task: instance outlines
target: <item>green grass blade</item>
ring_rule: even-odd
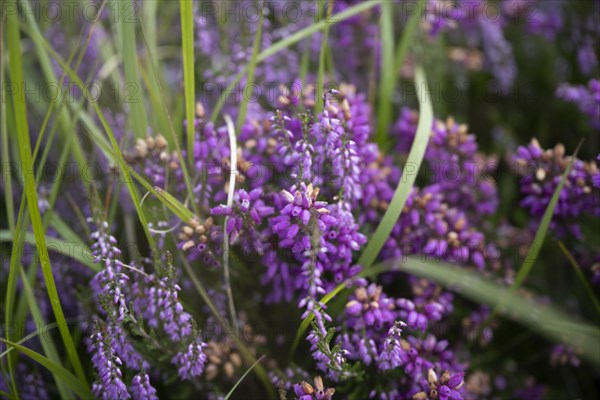
[[[193,187],[192,185],[188,167],[184,159],[179,140],[176,134],[174,126],[164,96],[158,95],[160,106],[159,110],[159,114],[162,114],[167,126],[167,130],[170,134],[170,139],[175,147],[180,163],[185,183],[186,189],[188,193],[188,198],[191,203],[193,208],[197,215],[199,215],[200,211],[196,201],[194,201]],[[154,79],[152,81],[155,87],[149,89],[151,92],[164,93],[158,73],[158,68],[155,62],[154,54],[151,50],[146,40],[143,23],[142,25],[142,37],[149,53],[150,64],[153,74]]]
[[[398,261],[387,264],[395,269],[420,277],[429,279],[453,291],[478,303],[487,305],[497,309],[500,315],[531,328],[538,333],[555,342],[562,343],[566,341],[581,351],[581,356],[594,364],[600,364],[600,329],[592,324],[578,321],[566,313],[553,306],[538,304],[516,293],[509,288],[504,288],[491,281],[485,279],[477,272],[449,264],[422,260],[415,257],[409,257],[404,261]]]
[[[361,13],[384,2],[384,0],[369,0],[350,7],[342,12],[336,14],[330,19],[322,20],[296,32],[296,33],[278,41],[260,53],[257,59],[257,63],[261,62],[283,50],[321,30],[327,26],[336,24]],[[235,87],[247,72],[248,65],[243,70],[239,72],[225,90],[214,108],[211,118],[211,122],[215,123],[227,98],[227,94],[232,92]]]
[[[381,50],[380,76],[379,89],[379,99],[377,107],[378,111],[377,120],[378,122],[375,137],[376,142],[381,145],[388,141],[388,129],[392,116],[393,97],[395,86],[394,39],[394,2],[388,1],[383,3],[381,7],[380,28]]]
[[[261,12],[258,23],[258,27],[254,38],[252,55],[248,65],[248,71],[246,83],[247,87],[253,87],[249,85],[254,85],[255,68],[257,63],[257,59],[259,52],[261,43],[263,23],[264,13]],[[245,120],[247,111],[248,103],[252,97],[252,89],[248,95],[245,90],[243,90],[240,105],[236,127],[236,131],[240,133]],[[245,98],[247,94],[249,98]],[[260,9],[262,10],[262,5]]]
[[[421,12],[425,7],[425,0],[419,0],[416,4],[416,11],[408,20],[403,32],[401,40],[398,43],[395,54],[395,67],[396,69],[394,77],[397,78],[400,74],[403,64],[411,44],[413,43],[413,40],[421,19]]]
[[[49,359],[36,352],[16,343],[0,338],[0,341],[4,342],[9,346],[13,347],[22,353],[40,364],[52,373],[60,377],[64,383],[70,387],[77,395],[83,399],[92,399],[93,397],[90,391],[85,384],[82,383],[78,378],[62,367]]]
[[[536,261],[547,234],[550,223],[554,214],[554,211],[559,199],[560,194],[565,184],[572,167],[573,161],[576,157],[583,142],[580,142],[576,150],[562,176],[559,185],[557,186],[545,211],[543,217],[537,230],[532,244],[524,261],[519,269],[511,286],[511,290],[517,290],[525,280],[531,271]]]
[[[42,315],[27,276],[22,268],[20,268],[21,276],[21,280],[23,284],[24,294],[27,300],[33,319],[37,326],[46,328],[47,324]],[[53,340],[47,337],[41,337],[40,342],[45,354],[50,360],[58,365],[62,364]],[[61,399],[75,399],[68,387],[57,374],[52,373],[54,379],[56,383]]]
[[[180,9],[183,59],[184,75],[185,109],[185,113],[187,122],[186,131],[187,143],[188,163],[191,167],[193,164],[194,125],[195,115],[195,87],[194,64],[194,40],[192,2],[188,0],[180,0]]]
[[[49,323],[51,324],[46,324],[33,332],[32,332],[24,337],[15,343],[19,344],[22,344],[40,335],[44,332],[53,329],[57,327],[57,323]],[[10,347],[0,354],[0,359],[4,357],[14,350],[14,348]]]
[[[133,23],[130,18],[122,17],[120,19],[123,35],[123,60],[125,75],[126,85],[130,85],[135,89],[130,92],[131,96],[129,100],[130,111],[129,114],[131,118],[132,128],[137,138],[144,138],[147,134],[147,119],[144,102],[142,96],[142,88],[140,79],[138,74],[137,53],[135,33],[135,28],[137,24]],[[135,10],[136,6],[134,0],[122,0],[123,11],[130,10]],[[138,15],[134,11],[131,15]]]
[[[430,261],[424,261],[416,257],[408,257],[404,260],[388,261],[376,264],[368,270],[363,271],[357,276],[362,278],[376,276],[383,272],[392,271],[400,271],[431,280],[442,286],[478,303],[497,308],[500,315],[532,329],[536,332],[557,343],[563,343],[568,339],[568,343],[581,350],[582,357],[596,364],[600,364],[600,349],[597,344],[600,340],[600,329],[592,324],[575,320],[568,314],[555,307],[533,303],[530,298],[526,298],[510,290],[482,277],[478,272],[449,264]],[[308,328],[314,316],[311,314],[303,320],[291,349],[291,357],[303,334]],[[322,304],[326,304],[347,288],[351,281],[342,283],[321,299]],[[485,322],[481,325],[486,326]]]
[[[193,269],[187,260],[185,255],[180,252],[181,257],[180,258],[185,270],[197,291],[209,308],[214,316],[222,327],[228,332],[236,332],[223,317],[215,305],[201,281],[196,275]],[[260,364],[256,364],[256,373],[261,381],[270,398],[275,398],[275,392],[272,384],[265,370]],[[234,334],[232,338],[237,345],[243,358],[250,363],[256,363],[256,359],[247,348],[243,340],[240,340],[239,335]]]
[[[9,229],[14,232],[15,228],[14,203],[12,185],[12,179],[8,172],[10,168],[10,161],[8,139],[7,121],[6,102],[3,100],[6,99],[5,71],[4,44],[4,30],[0,28],[0,53],[2,56],[0,63],[0,94],[2,101],[0,101],[0,146],[2,147],[0,155],[2,163],[1,173],[3,177],[8,177],[8,179],[3,179],[4,183],[4,199],[6,206],[6,210]],[[5,18],[1,14],[0,18]]]
[[[13,105],[18,136],[18,144],[20,156],[25,170],[25,191],[32,225],[36,240],[37,248],[49,298],[68,356],[78,378],[87,387],[87,381],[64,316],[55,284],[45,241],[45,235],[38,206],[38,201],[35,180],[33,174],[33,167],[28,124],[25,105],[20,99],[13,98]],[[10,69],[12,80],[18,82],[23,82],[23,69],[17,15],[13,14],[8,16],[7,31],[11,39],[9,43]]]
[[[79,239],[75,242],[71,240],[63,240],[49,236],[46,236],[46,243],[49,249],[56,252],[73,259],[85,265],[94,272],[98,272],[100,269],[98,265],[93,262],[93,258],[87,246]],[[13,242],[14,239],[13,235],[10,231],[2,230],[0,232],[0,242]],[[24,242],[33,246],[36,246],[36,237],[31,233],[27,232],[25,235]],[[18,246],[16,242],[14,246]]]
[[[596,296],[593,289],[590,285],[588,280],[585,276],[581,268],[578,263],[573,256],[562,242],[558,240],[558,245],[574,269],[578,277],[581,281],[587,293],[595,308],[598,315],[600,315],[600,303]]]
[[[431,102],[429,95],[425,73],[421,66],[417,66],[415,72],[415,86],[420,103],[420,112],[416,135],[412,146],[399,183],[391,201],[379,225],[366,246],[357,263],[365,268],[369,268],[375,260],[399,217],[415,182],[417,174],[423,161],[424,154],[427,147],[433,122],[433,114]]]
[[[320,114],[323,110],[324,105],[321,97],[324,95],[324,87],[325,65],[328,42],[329,28],[330,24],[326,23],[323,28],[322,39],[319,55],[319,61],[317,73],[317,81],[315,91],[316,94],[314,111],[316,115]],[[329,2],[328,5],[328,10],[325,11],[324,22],[331,16],[333,3]],[[322,0],[319,4],[322,6],[318,9],[322,9],[326,0]]]
[[[254,368],[258,363],[264,359],[265,355],[263,355],[252,364],[249,368],[240,378],[224,398],[224,400],[228,400],[235,391],[236,389],[239,385],[245,378]]]

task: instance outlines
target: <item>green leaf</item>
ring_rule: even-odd
[[[416,135],[406,163],[403,168],[402,175],[392,199],[381,221],[358,260],[358,264],[365,268],[369,268],[375,260],[397,221],[403,209],[414,184],[418,172],[423,161],[424,154],[427,147],[433,122],[433,113],[425,73],[421,66],[417,66],[415,70],[415,87],[421,105],[419,118]]]
[[[537,303],[516,293],[509,288],[505,288],[494,282],[484,279],[478,272],[449,264],[423,260],[409,256],[406,260],[384,263],[393,268],[420,277],[429,279],[442,286],[474,301],[497,309],[498,313],[504,317],[524,325],[529,328],[555,342],[571,344],[576,348],[582,350],[580,356],[595,364],[600,365],[600,329],[592,324],[576,320],[569,314],[553,306]]]
[[[597,345],[600,341],[600,329],[592,324],[576,320],[565,312],[553,306],[533,303],[530,298],[526,298],[483,277],[476,271],[455,266],[450,264],[431,261],[424,261],[415,257],[408,257],[403,260],[394,260],[376,264],[368,270],[363,271],[357,276],[362,278],[376,276],[383,272],[394,271],[400,271],[419,277],[428,279],[475,302],[497,308],[500,315],[523,325],[557,343],[568,343],[581,350],[581,356],[591,362],[600,365],[600,349]],[[291,349],[291,357],[299,341],[314,317],[312,313],[303,320]],[[322,304],[327,304],[349,285],[352,281],[345,281],[321,299]]]
[[[84,383],[83,383],[76,377],[68,371],[59,365],[40,354],[16,343],[0,338],[1,341],[18,350],[25,355],[37,362],[48,370],[53,374],[59,376],[65,384],[69,386],[77,395],[83,399],[92,399],[93,397],[90,391]]]
[[[25,170],[25,192],[32,225],[37,245],[37,249],[48,295],[68,357],[80,381],[87,387],[87,381],[64,316],[56,287],[45,241],[45,234],[38,205],[35,179],[32,173],[34,169],[29,138],[29,131],[25,103],[13,97],[13,105],[18,136],[18,144],[20,156]],[[18,82],[23,82],[23,70],[17,14],[9,14],[7,20],[7,31],[11,39],[9,43],[10,69],[12,80]],[[11,3],[16,7],[16,1]]]
[[[93,262],[93,257],[89,251],[88,247],[80,240],[75,241],[69,240],[62,240],[55,238],[46,235],[46,245],[50,249],[73,259],[85,265],[94,272],[98,272],[101,268]],[[13,242],[13,236],[10,231],[2,230],[0,233],[0,242]],[[36,245],[36,237],[31,233],[25,233],[25,238],[24,242],[34,246]]]
[[[194,65],[194,40],[192,2],[188,0],[180,0],[180,9],[183,59],[184,76],[185,107],[187,124],[186,129],[188,157],[189,166],[193,166],[194,123],[195,117],[195,88]]]

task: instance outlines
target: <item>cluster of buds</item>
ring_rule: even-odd
[[[205,373],[208,380],[213,380],[222,373],[228,379],[234,378],[235,370],[242,366],[242,359],[238,351],[228,343],[209,341],[205,353],[207,354],[208,360]]]
[[[431,399],[450,400],[463,400],[462,395],[457,391],[464,385],[463,373],[459,373],[452,375],[447,369],[439,379],[436,373],[433,369],[429,369],[427,381],[429,388],[429,394],[425,391],[419,392],[412,396],[414,400],[426,400]]]
[[[335,388],[329,388],[325,389],[322,378],[319,376],[314,377],[314,387],[304,380],[301,384],[294,384],[294,391],[300,400],[311,400],[315,399],[322,400],[331,400],[333,395],[335,392]]]
[[[209,240],[209,236],[210,230],[213,225],[213,218],[209,217],[202,223],[196,219],[192,219],[185,225],[181,229],[178,238],[182,243],[182,250],[185,252],[195,247],[201,246],[201,251],[205,249]]]

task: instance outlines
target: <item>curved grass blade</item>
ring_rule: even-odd
[[[223,265],[224,283],[228,301],[228,305],[231,322],[231,326],[235,327],[237,322],[237,318],[230,278],[229,259],[229,235],[227,231],[227,227],[229,218],[227,215],[224,220],[223,231]],[[237,147],[236,134],[232,119],[227,113],[225,117],[229,139],[230,149],[230,176],[227,197],[227,206],[232,207],[237,175]]]
[[[511,286],[511,290],[515,290],[519,288],[525,280],[531,271],[536,261],[548,231],[558,200],[572,167],[573,162],[577,155],[582,144],[582,140],[578,145],[569,163],[562,176],[559,184],[555,190],[548,205],[538,228],[532,244],[527,255],[515,277],[513,284]]]
[[[581,350],[581,356],[596,364],[600,364],[600,349],[597,345],[600,341],[600,330],[592,324],[575,320],[568,314],[553,306],[534,304],[531,300],[500,286],[480,276],[477,272],[445,263],[421,260],[415,257],[407,257],[406,259],[379,263],[361,273],[357,277],[371,277],[387,271],[400,271],[431,280],[442,286],[478,303],[498,308],[498,313],[502,316],[525,326],[555,342],[562,343],[568,338],[569,343]],[[314,317],[311,313],[303,321],[292,346],[290,356],[292,356],[298,343]],[[346,281],[322,298],[321,303],[326,304],[346,288],[351,281]]]
[[[400,75],[401,69],[411,44],[412,44],[421,16],[421,12],[425,7],[425,0],[418,0],[416,4],[416,11],[409,19],[403,31],[402,37],[397,46],[395,56],[395,69],[396,67],[395,75],[396,79]]]
[[[35,179],[32,173],[25,173],[25,192],[32,225],[37,243],[37,250],[40,258],[40,262],[50,301],[68,357],[79,380],[87,387],[87,380],[66,322],[56,287],[45,241],[45,235],[38,204]],[[33,167],[28,125],[25,104],[17,99],[13,98],[13,105],[18,136],[18,145],[21,158],[25,171],[34,171]],[[17,14],[10,14],[7,19],[7,31],[12,39],[9,43],[10,69],[12,80],[18,82],[23,82],[23,73],[22,56],[20,46],[20,33],[18,27]],[[12,1],[16,8],[16,2]]]
[[[407,160],[403,169],[402,175],[392,199],[379,225],[363,251],[358,261],[358,265],[368,268],[372,265],[388,237],[392,229],[399,217],[415,182],[417,174],[423,161],[424,154],[427,147],[433,122],[433,112],[426,79],[425,72],[421,66],[417,66],[415,70],[415,88],[421,105],[416,135]]]
[[[64,383],[70,387],[77,395],[83,399],[92,399],[93,397],[90,391],[85,384],[84,384],[76,377],[64,368],[47,358],[36,352],[16,343],[0,338],[1,341],[18,350],[22,353],[40,364],[52,373],[60,377]]]
[[[27,276],[21,266],[19,266],[21,274],[21,280],[23,284],[24,293],[33,319],[37,326],[46,327],[47,325],[42,315]],[[60,365],[61,361],[53,341],[46,337],[40,337],[40,342],[45,354],[50,360]],[[52,375],[55,381],[60,394],[61,399],[74,399],[73,395],[66,385],[59,376],[53,373]]]
[[[583,272],[581,268],[573,256],[562,242],[558,241],[557,243],[562,251],[563,252],[574,269],[578,277],[581,281],[584,286],[587,293],[595,308],[597,313],[600,315],[600,303],[597,298],[593,290]]]
[[[194,65],[194,40],[192,2],[188,0],[180,0],[180,15],[181,21],[182,49],[184,73],[185,112],[187,122],[186,127],[188,158],[189,165],[193,166],[194,122],[195,114],[195,88]]]
[[[263,355],[252,364],[249,368],[240,378],[224,398],[224,400],[228,400],[234,392],[239,385],[245,378],[254,368],[257,364],[265,358],[265,355]]]
[[[46,243],[48,248],[73,259],[85,265],[94,272],[98,272],[100,269],[98,265],[93,262],[93,257],[84,243],[80,241],[74,242],[70,240],[63,240],[47,236],[46,237]],[[0,233],[0,242],[13,242],[14,238],[10,231],[2,230]],[[36,245],[36,237],[31,233],[25,233],[25,238],[24,242],[34,246]]]
[[[188,197],[196,214],[200,214],[199,208],[194,200],[193,188],[191,181],[188,167],[184,159],[180,144],[174,128],[172,119],[167,106],[164,96],[160,95],[163,91],[163,90],[160,78],[158,74],[158,68],[155,62],[154,54],[147,42],[143,24],[141,24],[143,41],[147,48],[152,72],[154,87],[153,89],[148,84],[150,92],[156,92],[161,108],[163,117],[160,119],[167,121],[165,123],[167,130],[170,134],[170,138],[174,145],[179,159],[185,183],[186,189],[188,193]],[[192,128],[192,139],[194,134]],[[190,152],[189,147],[187,152]],[[193,166],[193,160],[191,165]]]
[[[576,320],[568,314],[555,307],[538,304],[516,293],[510,288],[504,288],[480,276],[477,272],[464,269],[447,263],[433,262],[426,262],[414,257],[409,257],[405,260],[387,263],[395,269],[420,277],[430,279],[447,288],[478,303],[487,305],[496,309],[499,315],[524,325],[553,341],[560,343],[567,341],[576,348],[581,350],[581,356],[594,364],[600,365],[600,329],[592,324],[580,322]]]

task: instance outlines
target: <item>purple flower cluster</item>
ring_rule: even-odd
[[[527,209],[536,221],[540,221],[552,196],[559,184],[562,176],[571,161],[572,167],[558,200],[550,226],[560,234],[570,232],[578,238],[582,236],[578,220],[582,216],[587,215],[596,217],[600,216],[600,199],[597,188],[594,187],[594,182],[600,172],[595,162],[587,162],[571,157],[566,156],[564,145],[558,144],[552,149],[544,150],[536,139],[533,139],[529,145],[519,147],[513,158],[517,171],[521,175],[520,188],[523,198],[520,204]]]
[[[200,376],[203,372],[207,359],[204,349],[207,345],[198,338],[196,340],[188,345],[186,349],[176,354],[172,359],[172,363],[178,367],[179,376],[184,380]]]
[[[122,362],[116,354],[110,343],[110,338],[98,322],[91,337],[88,347],[89,352],[92,353],[92,361],[99,377],[99,381],[93,385],[93,391],[95,396],[106,400],[131,398],[123,381],[121,369]]]
[[[564,83],[557,89],[556,96],[568,102],[576,104],[582,113],[588,117],[589,123],[593,129],[600,130],[600,81],[596,79],[591,79],[586,86],[582,85],[571,85]]]
[[[440,120],[434,120],[429,143],[425,156],[428,166],[425,172],[430,181],[436,185],[443,194],[447,204],[466,210],[473,210],[471,218],[484,214],[493,214],[496,210],[499,201],[496,184],[492,176],[498,163],[494,157],[488,157],[479,152],[475,135],[468,132],[468,127],[463,124],[459,124],[452,118],[448,118],[445,122]],[[418,119],[418,113],[404,107],[393,129],[393,133],[398,139],[398,151],[408,152],[416,134],[416,126]]]

